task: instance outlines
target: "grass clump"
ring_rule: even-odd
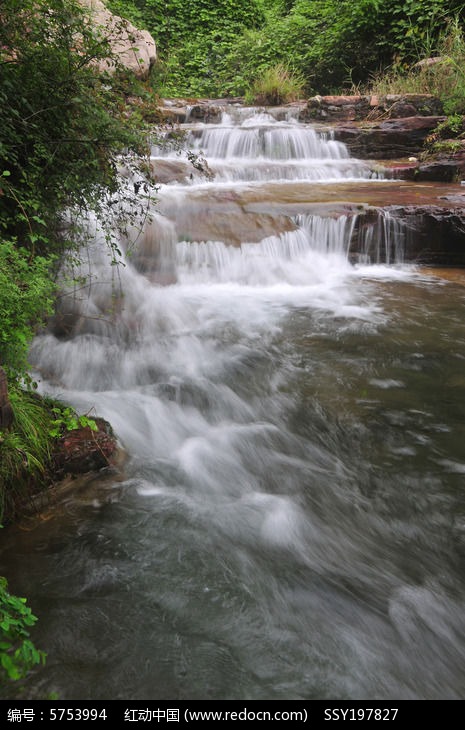
[[[254,81],[246,96],[246,102],[271,106],[289,103],[297,100],[302,97],[305,85],[305,80],[299,73],[292,72],[285,64],[279,63],[264,70],[260,76]]]
[[[4,523],[13,520],[23,504],[42,486],[46,486],[51,463],[53,439],[50,435],[54,416],[48,403],[35,394],[16,385],[10,388],[10,401],[14,416],[12,428],[0,432],[0,522]]]

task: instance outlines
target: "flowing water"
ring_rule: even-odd
[[[320,185],[347,185],[397,186],[374,179],[367,164],[349,158],[346,148],[293,121],[277,122],[263,113],[213,126],[191,125],[189,147],[205,156],[215,179],[207,181],[195,172],[160,188],[158,210],[137,242],[126,239],[127,265],[118,272],[124,297],[117,293],[113,314],[104,313],[115,292],[114,272],[99,236],[88,254],[92,261],[92,285],[73,298],[68,336],[58,329],[35,340],[32,355],[43,389],[109,419],[129,455],[121,477],[108,473],[60,498],[42,516],[2,534],[1,571],[40,617],[33,638],[48,654],[47,665],[34,673],[27,685],[28,697],[44,697],[54,690],[63,699],[465,699],[465,289],[460,275],[451,281],[403,264],[398,231],[388,265],[382,256],[350,264],[347,254],[356,216],[342,212],[314,215],[306,205]],[[154,165],[180,167],[175,151],[154,149]]]

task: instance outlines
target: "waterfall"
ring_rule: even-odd
[[[279,121],[267,113],[255,113],[239,121],[224,112],[221,124],[193,125],[187,130],[185,145],[193,152],[206,158],[217,182],[291,180],[316,180],[323,181],[352,178],[370,178],[372,174],[368,165],[362,161],[351,159],[345,144],[335,141],[326,133],[319,133],[311,126],[301,124],[294,119]],[[178,142],[167,144],[152,147],[153,162],[158,159],[176,161],[180,159],[177,155]]]
[[[95,217],[88,219],[89,241],[83,261],[62,276],[79,281],[79,286],[64,290],[47,336],[37,338],[32,349],[33,360],[48,378],[71,389],[125,387],[147,383],[167,369],[163,358],[172,365],[176,351],[165,348],[166,338],[185,338],[193,348],[193,337],[207,325],[193,307],[205,312],[215,329],[216,301],[225,300],[232,327],[261,328],[268,317],[270,328],[278,327],[285,307],[305,304],[343,315],[348,312],[363,319],[375,316],[373,306],[354,304],[348,283],[356,271],[350,261],[357,260],[360,264],[402,261],[402,231],[399,223],[386,215],[353,209],[345,213],[327,205],[321,214],[296,212],[305,208],[305,187],[295,194],[295,185],[317,185],[321,175],[325,183],[371,176],[367,164],[351,159],[344,145],[293,119],[280,122],[267,113],[249,110],[248,115],[224,113],[221,124],[187,124],[187,145],[219,170],[212,181],[195,178],[160,185],[156,207],[148,211],[143,223],[120,230],[115,223],[112,234],[122,254],[122,267],[115,267],[105,243],[112,212],[103,231]],[[157,162],[177,159],[178,154],[169,145],[153,150],[152,165],[156,171]]]
[[[16,573],[28,584],[40,620],[38,642],[52,659],[27,685],[42,697],[55,690],[61,698],[202,699],[463,698],[464,637],[463,528],[460,479],[463,475],[463,379],[465,299],[459,297],[454,317],[447,291],[402,262],[404,233],[396,221],[355,195],[359,184],[389,196],[393,183],[373,178],[368,164],[350,158],[346,148],[308,125],[251,110],[210,125],[188,122],[185,144],[205,160],[215,177],[205,178],[170,148],[152,149],[152,171],[163,170],[157,201],[143,225],[113,232],[125,266],[114,267],[97,221],[88,222],[93,236],[85,261],[70,271],[80,286],[64,289],[60,307],[46,334],[36,337],[30,354],[42,391],[59,396],[82,411],[108,418],[129,456],[123,472],[65,497],[62,510],[35,531],[20,533],[27,558]]]
[[[407,233],[407,229],[403,221],[390,215],[388,211],[382,211],[376,214],[375,220],[359,227],[357,245],[357,257],[359,261],[371,264],[385,263],[390,264],[401,264],[404,260],[405,244]]]

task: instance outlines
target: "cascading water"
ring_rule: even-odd
[[[217,181],[310,180],[332,180],[369,177],[371,173],[366,163],[350,158],[345,145],[327,138],[327,134],[319,134],[310,126],[303,126],[294,119],[278,122],[269,113],[255,113],[238,123],[228,114],[224,114],[220,125],[194,125],[187,135],[186,144],[192,152],[204,155]],[[154,154],[176,161],[176,146],[165,146],[153,149]]]
[[[188,175],[160,187],[158,209],[140,237],[120,241],[128,256],[116,279],[98,231],[91,257],[92,285],[64,305],[61,314],[68,324],[36,339],[31,355],[45,390],[108,419],[130,455],[122,478],[103,480],[61,503],[50,520],[38,522],[31,532],[10,530],[3,543],[2,566],[16,592],[24,592],[40,619],[34,639],[50,656],[27,684],[31,698],[56,691],[62,699],[363,699],[464,698],[465,506],[463,498],[464,428],[465,290],[402,267],[381,265],[351,265],[347,259],[358,216],[334,203],[317,216],[308,202],[321,181],[371,179],[368,165],[350,159],[344,147],[320,138],[310,127],[259,115],[234,123],[229,117],[218,126],[191,125],[189,145],[206,158],[216,178],[207,181]],[[363,232],[362,262],[377,234],[385,245],[399,234],[388,221]],[[153,166],[168,162],[180,170],[176,153],[154,150]],[[388,261],[403,253],[390,242]]]

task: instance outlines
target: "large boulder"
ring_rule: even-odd
[[[148,31],[135,28],[130,22],[118,16],[114,15],[109,11],[101,0],[80,0],[81,4],[89,9],[93,16],[95,25],[109,39],[113,52],[118,59],[119,63],[132,72],[139,78],[144,79],[148,77],[150,70],[157,58],[155,41]],[[115,64],[109,60],[100,62],[99,67],[103,70],[110,71],[114,70]]]

